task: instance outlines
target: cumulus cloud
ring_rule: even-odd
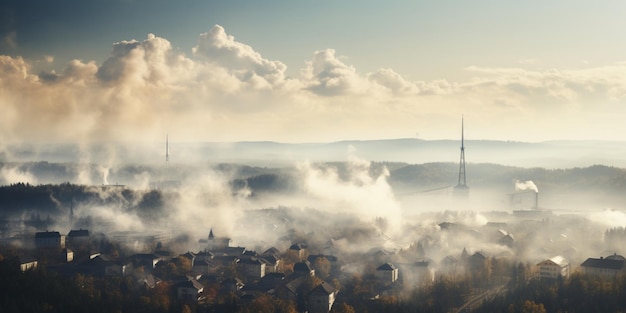
[[[532,124],[537,137],[544,138],[548,129],[555,136],[577,134],[555,121],[554,117],[583,127],[601,124],[621,130],[622,121],[617,117],[623,112],[626,93],[626,64],[617,64],[594,68],[533,70],[522,68],[491,68],[472,66],[465,68],[473,77],[469,80],[456,82],[445,79],[426,81],[411,81],[392,69],[383,68],[370,73],[362,73],[332,49],[318,50],[302,66],[299,76],[288,77],[285,63],[264,57],[251,46],[238,41],[217,24],[199,36],[197,45],[188,56],[176,48],[166,39],[150,33],[144,40],[125,40],[115,43],[108,58],[100,65],[93,61],[72,60],[63,69],[37,73],[31,72],[32,65],[40,61],[27,60],[19,56],[0,56],[0,99],[4,111],[0,118],[0,134],[8,141],[95,141],[160,139],[167,131],[187,140],[279,140],[298,141],[380,137],[380,129],[385,129],[385,136],[398,137],[413,133],[417,124],[425,138],[456,136],[445,123],[464,113],[476,125],[484,125],[482,132],[475,129],[476,137],[490,137],[496,127],[499,134],[514,133],[522,125]],[[607,136],[604,130],[587,127],[588,136]]]
[[[240,42],[236,41],[232,35],[228,35],[223,27],[219,25],[216,25],[207,32],[200,35],[197,46],[192,49],[194,55],[205,58],[210,62],[214,63],[226,68],[242,81],[248,82],[260,88],[271,88],[285,84],[285,71],[288,67],[281,62],[269,60],[264,58],[250,46]]]
[[[344,64],[336,55],[334,49],[319,50],[315,52],[312,60],[307,62],[305,67],[302,71],[302,75],[307,89],[319,95],[330,96],[348,93],[359,93],[364,91],[364,78],[357,74],[355,67]]]

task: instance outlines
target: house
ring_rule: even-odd
[[[35,235],[35,244],[37,248],[61,248],[61,249],[65,247],[65,236],[61,235],[58,231],[46,231],[44,232],[37,232]]]
[[[263,260],[266,265],[266,272],[271,273],[276,273],[281,272],[281,267],[282,261],[278,255],[262,255],[260,258]]]
[[[163,258],[156,255],[157,254],[150,253],[148,254],[135,254],[130,257],[130,258],[133,262],[134,266],[139,267],[143,266],[145,268],[143,269],[151,270],[155,268],[157,263],[162,260],[163,260]]]
[[[453,256],[449,255],[445,257],[445,258],[441,260],[440,265],[441,265],[439,271],[442,274],[455,274],[459,265],[459,264],[458,260]]]
[[[335,288],[331,285],[326,282],[322,282],[321,284],[312,289],[308,296],[308,312],[313,313],[328,313],[331,309],[336,297],[337,292]]]
[[[125,276],[129,274],[132,268],[132,264],[129,262],[125,262],[118,260],[113,260],[103,255],[99,255],[88,261],[88,265],[91,269],[91,271],[94,275],[117,276]]]
[[[192,264],[192,271],[195,273],[208,274],[211,268],[212,268],[211,263],[210,261],[204,258],[194,258]]]
[[[472,271],[480,271],[484,269],[488,261],[488,257],[483,251],[479,251],[477,252],[476,252],[468,258],[468,262],[469,270]]]
[[[161,284],[161,280],[155,276],[151,274],[147,274],[139,278],[136,282],[141,285],[146,289],[154,289],[160,282]]]
[[[625,260],[616,259],[612,258],[612,259],[600,257],[599,259],[595,258],[589,258],[581,264],[581,266],[583,273],[598,276],[604,278],[612,278],[625,271]]]
[[[204,286],[195,279],[189,279],[184,281],[183,281],[176,284],[175,287],[178,300],[184,301],[195,302],[200,301],[203,295]]]
[[[247,259],[242,259],[237,265],[242,276],[247,278],[250,280],[254,280],[259,279],[265,276],[266,264],[261,260],[257,258],[251,258]]]
[[[315,271],[312,267],[310,262],[306,261],[302,261],[304,262],[299,262],[294,264],[293,268],[293,272],[294,276],[315,276]]]
[[[28,256],[20,256],[19,259],[20,266],[20,270],[23,272],[33,269],[36,269],[38,265],[38,261],[32,257]]]
[[[413,263],[413,272],[415,280],[418,284],[428,284],[433,283],[434,279],[434,269],[432,263],[434,263],[430,260],[422,259],[424,260],[419,260]]]
[[[540,262],[536,265],[538,269],[540,279],[555,279],[559,277],[565,277],[569,276],[570,269],[570,265],[567,259],[561,256],[556,256]]]
[[[63,249],[61,253],[62,260],[69,263],[70,261],[71,263],[74,259],[74,253],[72,250],[68,249]]]
[[[300,260],[304,260],[306,255],[306,244],[300,243],[294,243],[296,244],[292,244],[289,248],[289,254],[293,259]]]
[[[376,269],[376,281],[381,284],[385,285],[394,283],[398,278],[398,268],[392,264],[390,263],[384,263]]]
[[[266,251],[262,253],[263,256],[268,255],[280,255],[280,250],[274,247],[272,247],[266,250]]]
[[[184,257],[190,261],[190,263],[194,263],[193,262],[197,255],[196,254],[189,251],[187,253],[183,254],[180,255],[183,257]]]
[[[89,231],[85,229],[80,229],[78,230],[70,230],[66,238],[67,244],[70,247],[74,249],[83,249],[89,247],[90,238]]]
[[[513,247],[515,240],[513,235],[509,233],[507,233],[507,234],[500,238],[498,241],[499,244],[505,246],[509,247]]]
[[[259,281],[259,285],[263,288],[262,289],[268,290],[275,289],[283,283],[285,279],[285,275],[282,273],[268,273]]]

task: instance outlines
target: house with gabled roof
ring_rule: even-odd
[[[59,248],[61,249],[65,247],[65,236],[61,235],[58,231],[46,231],[44,232],[37,232],[35,235],[35,244],[37,248]]]
[[[279,256],[275,255],[263,255],[260,257],[266,265],[266,272],[269,273],[277,273],[281,272],[282,265],[282,260]]]
[[[455,274],[457,271],[459,265],[459,261],[454,256],[450,255],[448,255],[441,260],[440,265],[439,272],[442,274]]]
[[[331,310],[336,298],[337,290],[333,286],[326,282],[323,282],[317,286],[310,291],[308,295],[308,312],[313,313],[327,313]]]
[[[556,256],[549,259],[544,260],[540,262],[536,265],[538,269],[538,274],[541,279],[556,279],[559,277],[565,277],[569,276],[570,270],[570,265],[568,260],[562,256]]]
[[[376,281],[380,284],[385,285],[394,283],[398,278],[398,268],[392,264],[387,262],[383,264],[376,268]]]
[[[188,279],[190,280],[183,281],[178,283],[174,286],[176,290],[178,300],[185,301],[195,302],[200,301],[203,295],[204,287],[201,283],[194,279]]]
[[[507,233],[507,234],[501,237],[498,241],[499,244],[504,246],[511,247],[515,244],[515,239],[513,235],[509,233]]]
[[[90,235],[88,230],[84,229],[77,230],[71,230],[66,237],[66,244],[70,247],[76,249],[83,249],[89,246],[90,239]]]
[[[304,260],[306,256],[307,251],[307,247],[306,244],[302,243],[293,243],[289,248],[289,252],[288,252],[291,257],[297,260]]]
[[[626,264],[623,260],[616,259],[612,259],[600,257],[601,258],[589,258],[581,264],[581,268],[584,273],[597,276],[604,278],[611,278],[616,276],[621,273],[625,272]]]
[[[293,269],[293,274],[296,276],[315,276],[315,271],[312,267],[311,263],[308,261],[302,261],[304,262],[299,262],[294,264]]]
[[[274,247],[271,247],[262,253],[262,255],[280,255],[280,250]]]
[[[134,266],[137,267],[143,267],[147,270],[151,270],[155,268],[157,263],[162,260],[163,260],[162,257],[155,255],[157,254],[151,253],[138,253],[140,254],[135,254],[131,256],[130,255],[130,260],[132,260]]]
[[[471,255],[468,259],[468,266],[471,271],[483,270],[485,266],[488,261],[488,257],[487,254],[482,251],[478,251]]]
[[[240,260],[237,264],[238,269],[242,276],[250,280],[256,280],[261,278],[265,276],[265,271],[266,265],[261,259],[255,258],[246,258]]]

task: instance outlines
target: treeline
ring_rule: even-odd
[[[526,287],[514,288],[504,295],[496,298],[492,301],[483,304],[476,312],[567,312],[573,313],[580,312],[626,312],[626,275],[622,275],[612,279],[604,279],[596,276],[575,273],[568,279],[553,282],[536,280],[531,281]]]
[[[17,183],[0,187],[0,216],[11,217],[27,213],[31,215],[52,217],[69,214],[70,208],[85,205],[117,206],[136,211],[138,215],[148,218],[164,211],[166,194],[159,190],[153,190],[146,192],[137,191],[122,187],[89,186],[66,183],[59,184],[33,185],[26,183]]]

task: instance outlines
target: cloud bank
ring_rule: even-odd
[[[443,79],[431,81],[412,81],[393,69],[383,68],[371,73],[361,73],[333,48],[314,51],[295,77],[287,75],[287,66],[282,61],[269,59],[249,45],[238,41],[221,26],[215,25],[208,32],[200,34],[196,45],[189,54],[176,49],[167,39],[151,34],[142,40],[125,40],[114,43],[109,57],[100,64],[93,61],[72,60],[62,70],[37,73],[33,72],[34,64],[47,60],[28,60],[20,56],[0,55],[0,102],[4,111],[0,115],[0,135],[7,142],[92,142],[161,140],[167,132],[182,140],[223,141],[241,140],[320,141],[400,137],[410,137],[417,131],[426,138],[456,138],[458,119],[462,113],[466,116],[469,138],[528,140],[569,139],[573,138],[619,140],[624,127],[619,117],[626,112],[626,64],[615,64],[594,68],[560,69],[494,68],[470,66],[464,69],[474,77],[466,81],[454,82]]]

